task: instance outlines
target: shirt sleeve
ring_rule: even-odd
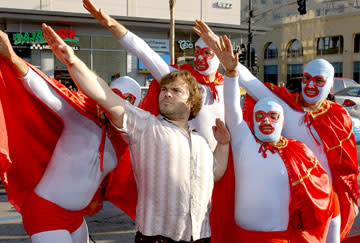
[[[115,124],[111,122],[114,127],[118,130],[123,133],[123,137],[128,144],[134,144],[138,142],[141,136],[150,126],[154,125],[156,121],[156,117],[146,111],[140,109],[126,102],[125,105],[125,111],[123,119],[123,128],[118,128]]]
[[[161,58],[159,54],[152,50],[148,44],[145,41],[134,34],[132,32],[128,31],[124,37],[119,40],[120,44],[128,51],[133,55],[139,58],[145,66],[150,72],[154,77],[155,79],[160,81],[163,76],[167,75],[170,71],[168,64]]]
[[[29,92],[33,94],[43,102],[51,109],[60,116],[66,112],[72,111],[75,112],[70,106],[44,79],[33,70],[30,67],[28,72],[21,80],[24,86]]]

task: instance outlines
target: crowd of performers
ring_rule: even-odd
[[[108,200],[121,209],[136,221],[136,242],[339,242],[346,239],[358,212],[358,167],[356,147],[350,116],[343,107],[326,99],[333,85],[334,67],[325,59],[315,59],[305,65],[301,93],[291,94],[285,88],[261,82],[239,63],[228,37],[216,35],[204,22],[196,20],[194,30],[200,37],[195,44],[194,65],[169,66],[144,41],[97,7],[89,0],[83,0],[84,7],[103,25],[110,30],[123,47],[141,60],[154,77],[147,95],[141,103],[140,85],[130,77],[122,77],[112,82],[110,86],[84,64],[67,44],[45,23],[42,27],[44,36],[56,57],[65,64],[80,92],[72,91],[17,56],[5,32],[0,32],[0,175],[10,201],[21,214],[24,228],[34,243],[54,242],[83,243],[88,242],[88,231],[84,216],[90,216],[99,211],[104,200]],[[243,109],[240,104],[240,85],[247,93]],[[224,75],[217,72],[220,62],[226,71]]]

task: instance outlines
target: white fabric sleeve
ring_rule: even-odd
[[[230,133],[231,137],[231,142],[232,146],[237,145],[243,141],[242,137],[254,137],[248,135],[252,134],[246,122],[243,121],[243,116],[240,101],[240,88],[238,85],[238,77],[233,78],[227,77],[225,74],[224,79],[224,94],[225,116],[225,121]]]
[[[145,41],[134,34],[132,32],[128,31],[123,38],[119,39],[120,44],[129,52],[139,58],[145,66],[150,72],[156,80],[160,81],[162,77],[169,73],[170,71],[168,64],[160,57],[160,55],[153,51]]]
[[[118,130],[123,133],[123,137],[128,144],[134,144],[138,142],[141,135],[147,128],[153,124],[154,124],[156,117],[154,116],[150,113],[134,106],[127,102],[125,102],[125,111],[123,119],[123,127],[121,128],[117,127],[110,119],[111,124]]]
[[[33,70],[30,67],[28,72],[21,80],[24,86],[29,92],[33,94],[37,97],[56,113],[61,116],[64,112],[68,112],[69,110],[73,110],[67,102],[48,84],[46,80],[45,80]]]
[[[287,120],[289,119],[286,119],[293,116],[299,111],[296,111],[292,108],[284,101],[281,99],[274,93],[270,90],[259,80],[244,66],[240,63],[238,63],[238,67],[239,83],[240,86],[245,89],[245,91],[257,101],[258,100],[265,97],[271,97],[273,98],[283,107],[285,120],[285,125],[287,125],[288,124]]]

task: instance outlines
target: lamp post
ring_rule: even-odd
[[[170,16],[170,64],[173,65],[175,64],[175,49],[174,45],[175,33],[175,29],[174,12],[174,7],[176,0],[169,0]]]
[[[253,13],[252,4],[252,0],[249,0],[249,10],[248,27],[248,35],[247,52],[247,67],[248,67],[250,71],[252,71],[251,62],[251,47],[253,36],[252,30],[251,28]]]

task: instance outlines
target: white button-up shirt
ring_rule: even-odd
[[[125,111],[123,130],[127,135],[138,192],[138,200],[136,212],[136,227],[143,235],[162,235],[177,241],[181,240],[190,241],[191,237],[195,240],[202,238],[210,237],[209,215],[214,178],[213,172],[214,166],[214,158],[209,146],[204,138],[193,132],[188,132],[172,123],[162,116],[155,117],[149,113],[126,104]]]

